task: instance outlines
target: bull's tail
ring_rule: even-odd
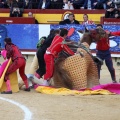
[[[63,65],[65,58],[60,58],[60,59],[56,61],[55,65],[54,74],[54,80],[58,80],[57,81],[64,84],[64,86],[65,86],[70,89],[72,89],[72,83],[70,77],[70,76],[67,71],[63,68]]]

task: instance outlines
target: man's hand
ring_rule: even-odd
[[[115,18],[118,18],[119,15],[117,14],[115,14]]]
[[[107,34],[110,35],[110,31],[106,31]]]
[[[108,9],[106,10],[110,12],[114,10],[110,8],[111,9]]]
[[[108,7],[112,2],[110,1],[111,2],[107,2]]]
[[[92,4],[94,5],[94,6],[98,3],[96,2]]]

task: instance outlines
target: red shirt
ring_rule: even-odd
[[[97,42],[97,44],[96,49],[99,50],[108,50],[110,48],[109,39],[110,38],[103,38]],[[116,31],[118,32],[111,32],[111,35],[118,36],[120,36],[120,31]]]
[[[70,55],[74,55],[74,52],[65,44],[64,43],[64,38],[58,35],[56,35],[53,40],[49,48],[48,47],[46,52],[48,52],[50,54],[54,55],[54,57],[57,57],[59,53],[63,50],[70,54]]]
[[[96,49],[99,50],[108,50],[110,48],[109,43],[109,38],[103,38],[101,39],[97,42],[97,44]]]

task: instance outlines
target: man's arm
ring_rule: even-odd
[[[110,12],[108,11],[106,11],[105,14],[105,18],[109,18],[109,16]]]
[[[116,36],[120,36],[120,31],[115,31],[117,32],[111,32],[110,35],[113,36],[111,35]]]
[[[63,50],[67,52],[68,54],[72,55],[76,54],[65,44],[63,44]]]

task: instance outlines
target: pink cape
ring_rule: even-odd
[[[102,89],[107,90],[111,92],[116,94],[120,94],[120,84],[118,83],[108,83],[110,84],[99,85],[95,86],[92,88],[90,89],[94,91],[95,90],[97,90]],[[40,86],[42,86],[37,84],[34,86],[34,90],[35,89]],[[85,91],[85,89],[81,90],[79,91]],[[52,86],[51,88],[53,88]]]
[[[118,83],[108,83],[110,84],[99,85],[95,86],[92,88],[90,89],[95,90],[102,89],[107,90],[111,92],[116,94],[120,94],[120,84]]]
[[[0,77],[1,77],[7,64],[9,60],[5,60],[0,67]]]
[[[1,64],[0,69],[0,77],[1,77],[8,62],[8,60],[6,60]],[[6,58],[7,51],[6,50],[2,50],[1,52],[1,56],[2,55],[5,60]]]

